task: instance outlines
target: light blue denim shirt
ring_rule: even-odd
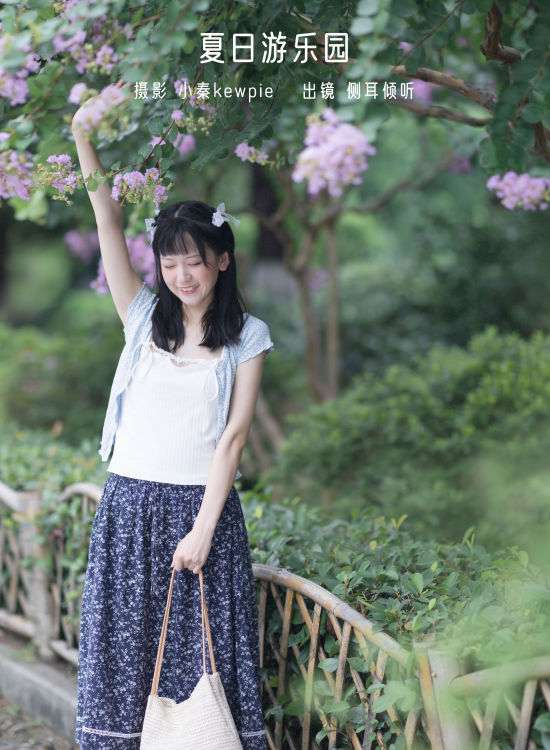
[[[108,459],[115,441],[124,393],[131,379],[135,365],[139,359],[142,344],[146,342],[152,330],[152,314],[159,298],[144,284],[129,305],[124,328],[125,342],[115,373],[112,385],[102,434],[101,445],[99,452],[103,461]],[[238,364],[256,356],[263,351],[271,352],[274,348],[267,323],[245,312],[245,322],[240,335],[240,343],[224,346],[220,359],[215,371],[218,383],[218,424],[215,445],[217,445],[226,425],[235,373]],[[235,480],[242,476],[241,471],[237,469]]]

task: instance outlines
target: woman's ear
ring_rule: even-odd
[[[230,261],[230,259],[228,251],[225,251],[220,257],[219,270],[221,271],[225,271],[229,265]]]

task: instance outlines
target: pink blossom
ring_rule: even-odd
[[[519,207],[525,210],[546,210],[550,199],[550,178],[544,177],[531,177],[527,172],[519,175],[513,171],[507,171],[502,178],[498,175],[493,175],[486,181],[486,187],[490,190],[494,190],[502,205],[509,210]]]
[[[421,99],[430,105],[432,102],[432,98],[433,90],[439,88],[439,85],[428,82],[418,79],[413,80],[413,96]]]
[[[86,30],[79,30],[72,36],[64,40],[63,34],[59,34],[54,37],[52,41],[53,46],[56,53],[67,51],[71,51],[83,45],[86,39]]]
[[[24,65],[24,69],[29,72],[35,73],[39,71],[41,66],[41,62],[40,58],[37,53],[32,52],[27,55],[26,60]]]
[[[268,155],[265,151],[261,151],[243,142],[237,145],[234,152],[242,161],[256,162],[257,163],[263,164],[269,159]]]
[[[246,161],[251,153],[253,153],[254,149],[244,142],[237,145],[235,149],[235,153],[242,161]]]
[[[141,233],[134,238],[127,237],[126,242],[131,264],[135,271],[142,276],[149,287],[153,289],[155,281],[155,268],[154,255],[145,235]],[[109,290],[102,259],[100,259],[98,266],[98,273],[96,279],[91,282],[90,287],[94,289],[96,293],[102,295],[107,294]]]
[[[33,184],[33,178],[32,171],[33,167],[32,156],[29,152],[19,153],[14,150],[8,148],[0,151],[0,198],[8,199],[14,196],[17,196],[25,200],[30,200],[30,194],[29,189]]]
[[[191,134],[187,134],[179,133],[175,140],[173,146],[177,149],[180,156],[182,156],[187,153],[195,149],[195,137]]]
[[[99,66],[101,71],[110,72],[114,68],[115,64],[119,59],[113,48],[107,44],[103,44],[97,52],[95,61]]]
[[[154,136],[149,142],[149,144],[153,147],[157,146],[158,145],[163,145],[167,144],[165,140],[158,136]]]
[[[451,163],[449,167],[450,171],[456,174],[470,172],[472,169],[471,161],[468,157],[460,155],[459,153],[454,153]]]
[[[154,200],[156,210],[159,211],[159,204],[167,199],[167,189],[164,185],[160,184],[160,174],[157,168],[150,168],[143,174],[138,171],[130,171],[124,174],[118,173],[113,180],[113,187],[111,191],[111,196],[114,200],[118,201],[125,198],[129,201],[135,203],[140,202],[149,198]]]
[[[76,230],[70,230],[64,234],[64,239],[69,248],[71,254],[87,263],[92,260],[95,255],[99,252],[99,243],[97,230],[80,231]]]
[[[11,75],[0,66],[0,96],[10,100],[10,105],[13,106],[20,104],[24,104],[27,100],[29,95],[29,91],[26,79]]]
[[[37,183],[41,186],[50,186],[56,189],[62,194],[73,192],[78,182],[78,177],[74,172],[70,156],[63,154],[58,155],[50,155],[46,160],[47,163],[57,166],[57,168],[47,172],[42,171],[39,179]]]
[[[68,101],[76,105],[80,105],[82,101],[83,93],[88,90],[87,84],[82,82],[74,85],[72,87],[69,94]]]
[[[104,295],[109,293],[109,289],[106,277],[102,258],[101,257],[98,266],[98,273],[96,279],[90,282],[90,288],[94,289],[98,295]]]
[[[314,114],[307,117],[308,126],[304,140],[306,147],[298,156],[292,176],[293,181],[298,182],[306,179],[308,183],[307,194],[316,195],[325,188],[332,197],[341,196],[344,185],[361,184],[362,180],[360,174],[369,168],[365,157],[376,153],[375,147],[369,144],[361,130],[350,124],[341,122],[334,111],[327,108],[320,115]]]

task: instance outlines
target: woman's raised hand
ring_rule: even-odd
[[[83,122],[86,122],[89,107],[93,105],[100,97],[99,93],[98,95],[92,97],[81,105],[72,118],[72,129],[78,128],[82,129]],[[130,87],[130,82],[125,83],[121,80],[114,85],[120,88]]]

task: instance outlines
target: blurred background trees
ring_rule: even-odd
[[[113,131],[92,134],[109,177],[130,170],[159,169],[159,184],[171,184],[169,202],[196,197],[225,207],[242,221],[235,233],[240,282],[254,313],[268,322],[277,348],[267,362],[257,416],[242,463],[248,483],[263,477],[275,497],[299,494],[306,504],[321,504],[335,516],[352,517],[360,509],[386,516],[407,514],[406,525],[420,535],[460,540],[471,525],[485,544],[520,543],[546,554],[541,540],[550,528],[546,452],[550,395],[548,391],[550,307],[546,290],[550,263],[547,250],[548,214],[541,200],[534,210],[508,210],[486,184],[489,177],[511,172],[549,178],[547,133],[550,80],[547,65],[550,10],[534,2],[363,0],[354,3],[238,4],[195,2],[183,8],[177,2],[129,7],[121,3],[6,4],[1,8],[4,82],[1,94],[0,206],[0,417],[4,423],[43,430],[72,446],[99,438],[112,377],[124,337],[109,295],[95,293],[99,258],[92,210],[82,185],[76,192],[55,187],[51,154],[76,156],[69,125],[77,104],[68,100],[75,85],[84,83],[89,95],[123,79],[128,99],[105,116]],[[328,108],[374,146],[360,184],[348,185],[335,163],[342,194],[312,190],[312,182],[328,166],[319,159],[305,181],[293,180],[312,118]],[[192,83],[274,87],[276,99],[210,99],[214,111],[178,99],[172,83],[185,77]],[[143,220],[155,212],[149,193],[125,198],[128,243],[146,249]],[[281,64],[260,61],[263,30],[286,33],[290,50]],[[9,165],[12,154],[26,154],[45,169],[23,197],[12,186],[26,175]],[[349,62],[330,64],[321,61],[326,31],[349,35]],[[231,62],[231,34],[251,32],[256,35],[256,60],[245,65]],[[223,64],[201,63],[201,32],[223,32]],[[294,40],[299,33],[313,33],[319,59],[295,62]],[[132,99],[138,81],[166,83],[164,98]],[[19,79],[29,83],[24,101],[14,103],[7,83]],[[40,58],[40,69],[18,76],[30,50]],[[242,161],[234,152],[242,143],[257,151]],[[321,97],[322,83],[334,85],[335,99]],[[303,98],[306,83],[316,83],[316,98]],[[394,82],[396,98],[383,97],[384,84]],[[83,30],[91,48],[70,41]],[[378,97],[366,96],[368,82],[378,82]],[[110,46],[102,65],[95,59],[102,44]],[[413,82],[413,98],[402,95],[402,83]],[[191,135],[194,145],[178,148],[182,136]],[[359,84],[359,98],[350,97],[350,83]],[[178,107],[184,119],[170,118]]]

